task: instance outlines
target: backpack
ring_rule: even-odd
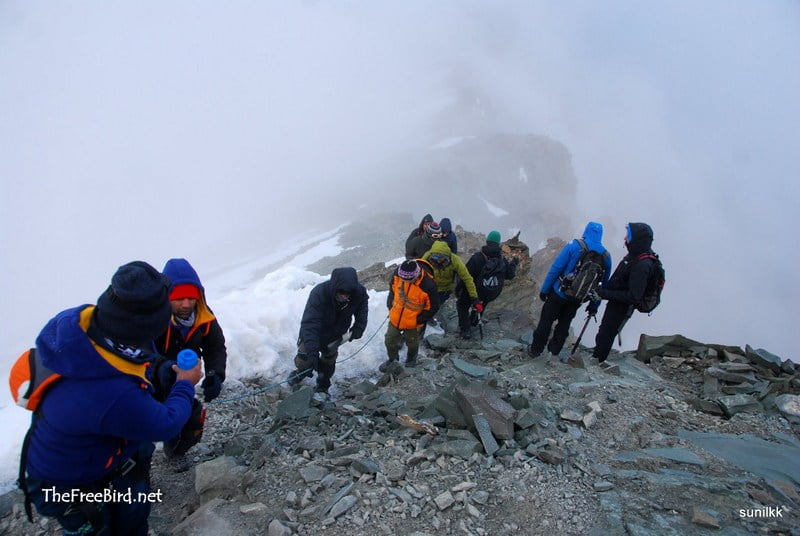
[[[591,291],[596,289],[601,282],[605,273],[605,258],[609,255],[607,251],[602,253],[597,252],[588,248],[584,240],[576,239],[582,250],[581,255],[571,272],[560,277],[560,286],[565,295],[570,299],[582,302],[588,299],[588,295]]]
[[[637,260],[650,259],[653,261],[654,270],[651,272],[641,303],[636,304],[636,309],[641,312],[646,313],[652,312],[660,303],[660,296],[665,284],[665,272],[663,267],[657,254],[651,253],[644,253],[639,255]]]
[[[494,257],[488,257],[482,253],[486,259],[478,278],[481,289],[481,297],[486,303],[495,299],[500,295],[504,283],[506,267],[506,261],[502,256]]]
[[[11,394],[16,404],[28,410],[36,412],[46,391],[56,382],[61,379],[61,375],[50,370],[42,363],[35,348],[31,348],[23,353],[15,362],[10,372],[9,383]]]

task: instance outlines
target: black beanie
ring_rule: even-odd
[[[146,345],[164,332],[168,326],[172,311],[168,293],[169,278],[163,275],[150,265],[142,261],[136,261],[120,266],[113,276],[109,287],[98,299],[94,319],[95,327],[102,333],[114,341],[134,345]]]

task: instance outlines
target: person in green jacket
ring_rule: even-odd
[[[428,251],[424,253],[422,258],[430,263],[434,269],[434,276],[438,289],[440,304],[444,304],[454,290],[458,279],[463,283],[471,300],[472,307],[481,308],[475,283],[465,264],[456,254],[452,253],[446,242],[442,240],[436,240]]]

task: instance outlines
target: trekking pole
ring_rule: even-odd
[[[482,312],[478,312],[478,324],[480,336],[480,339],[483,340],[483,331],[482,324],[483,326],[482,316]]]
[[[592,314],[588,314],[585,322],[576,341],[571,350],[571,355],[574,355],[578,347],[584,333],[586,329],[591,318],[595,318],[596,322],[596,316]]]
[[[622,329],[623,329],[627,322],[631,317],[634,311],[634,307],[635,306],[631,305],[617,332],[618,344],[621,348],[622,343],[621,334]]]

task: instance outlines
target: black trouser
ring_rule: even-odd
[[[539,323],[534,333],[530,353],[535,357],[542,353],[546,345],[551,353],[555,355],[561,351],[569,332],[569,327],[581,304],[579,301],[565,299],[558,296],[555,292],[551,292],[542,307]],[[551,328],[555,321],[556,325],[551,338],[550,336]]]
[[[322,353],[316,365],[317,377],[317,389],[326,390],[331,386],[331,379],[335,371],[338,354],[338,348],[330,353]],[[294,361],[298,373],[304,371],[312,365],[308,359],[304,343],[298,340],[298,351]],[[298,382],[307,376],[311,376],[312,372],[310,371],[297,378]]]
[[[465,288],[461,292],[457,292],[457,296],[456,307],[458,315],[459,327],[462,332],[469,330],[471,325],[471,321],[469,311],[473,300],[469,295]],[[488,300],[484,301],[479,295],[478,299],[482,301],[483,305],[483,309],[485,312],[487,305],[493,300]]]
[[[612,347],[614,340],[618,333],[620,328],[632,311],[630,305],[625,303],[613,301],[607,301],[603,316],[595,340],[595,347],[593,351],[593,357],[597,358],[600,363],[605,361]]]

